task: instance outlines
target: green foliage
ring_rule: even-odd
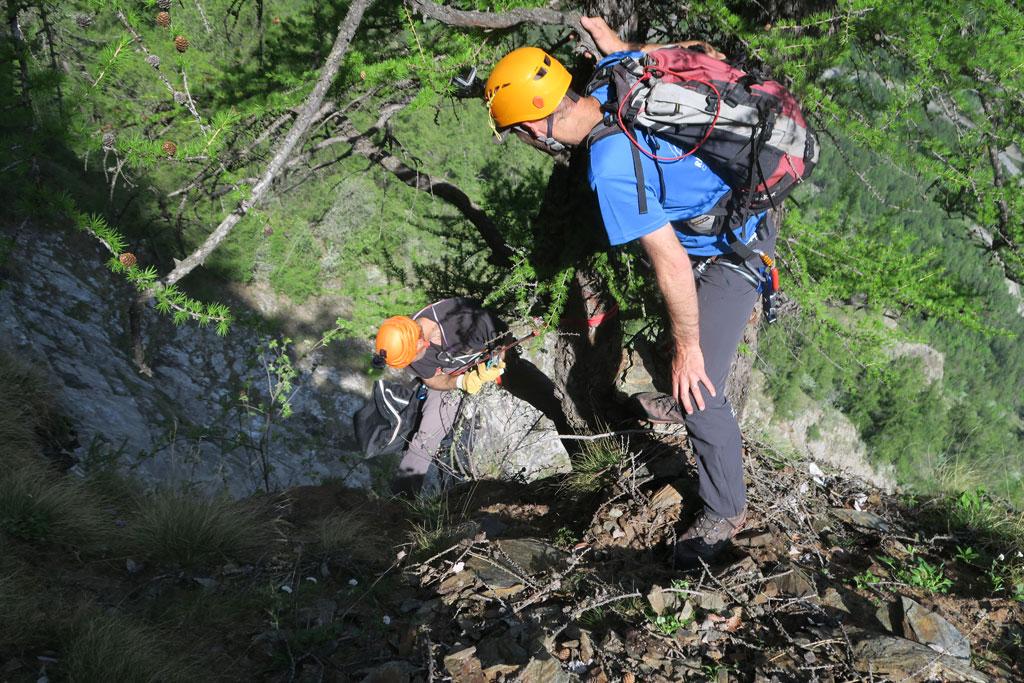
[[[674,635],[676,631],[689,625],[695,619],[692,615],[686,619],[681,619],[679,615],[675,614],[669,614],[657,615],[651,614],[649,617],[650,622],[654,628],[664,635],[670,636]]]
[[[956,558],[963,563],[968,565],[975,564],[980,556],[978,552],[972,546],[957,546],[956,554]]]
[[[553,539],[553,543],[560,548],[568,550],[572,548],[579,540],[578,536],[571,528],[562,526],[556,531]]]
[[[454,512],[449,509],[449,500],[446,492],[437,494],[420,494],[411,499],[403,500],[408,509],[410,522],[409,538],[415,550],[421,553],[426,553],[436,548],[439,543],[446,537],[454,523]]]
[[[909,567],[900,568],[896,571],[895,578],[899,581],[932,593],[947,593],[952,586],[952,581],[944,575],[942,566],[935,565],[928,562],[923,558],[917,558],[917,563]]]
[[[871,589],[881,583],[882,579],[878,576],[868,569],[865,570],[865,571],[853,577],[854,583],[858,590],[862,590],[863,591]]]
[[[889,557],[878,558],[880,562],[888,567],[895,581],[910,586],[932,593],[947,593],[953,584],[952,580],[945,576],[942,565],[937,565],[930,563],[922,557],[918,556],[917,549],[912,546],[905,547],[909,557],[904,561]],[[864,581],[863,586],[871,585],[871,579],[862,575],[854,578],[859,587],[863,587],[858,578]]]

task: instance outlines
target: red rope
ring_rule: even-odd
[[[685,158],[693,154],[706,142],[713,130],[719,118],[721,106],[721,94],[712,82],[698,79],[687,79],[682,74],[662,68],[645,67],[644,73],[631,87],[624,98],[620,98],[620,104],[617,111],[617,118],[619,126],[630,141],[639,151],[656,161],[677,161]],[[625,105],[629,101],[634,89],[643,82],[649,80],[654,70],[674,75],[682,80],[696,81],[707,86],[716,94],[716,109],[714,117],[704,137],[688,152],[682,155],[674,157],[662,157],[648,151],[641,147],[636,139],[626,127],[622,117],[622,112]]]

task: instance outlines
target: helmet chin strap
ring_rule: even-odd
[[[566,149],[567,146],[553,138],[553,122],[554,114],[547,116],[547,128],[546,137],[538,137],[537,139],[548,147],[548,149],[554,152],[560,152]]]

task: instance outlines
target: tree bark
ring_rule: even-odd
[[[282,170],[313,122],[319,110],[327,91],[333,82],[345,54],[368,6],[373,0],[354,0],[341,24],[332,49],[323,66],[318,80],[291,129],[247,199],[241,201],[233,211],[225,217],[199,248],[175,266],[159,283],[164,286],[176,283],[205,261],[209,256],[228,236],[240,220],[263,199],[273,182]]]
[[[35,117],[33,112],[31,99],[28,63],[29,53],[20,24],[18,17],[21,6],[19,2],[9,1],[7,7],[7,20],[15,53],[19,66],[21,86],[21,94],[22,103],[32,120],[33,130],[35,126]]]

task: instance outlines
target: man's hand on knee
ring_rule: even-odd
[[[672,368],[672,376],[673,396],[680,403],[687,414],[693,414],[695,404],[697,410],[703,410],[705,406],[704,398],[700,389],[700,383],[704,386],[712,397],[716,396],[716,390],[705,372],[703,355],[698,345],[687,347],[677,346],[673,359]]]

